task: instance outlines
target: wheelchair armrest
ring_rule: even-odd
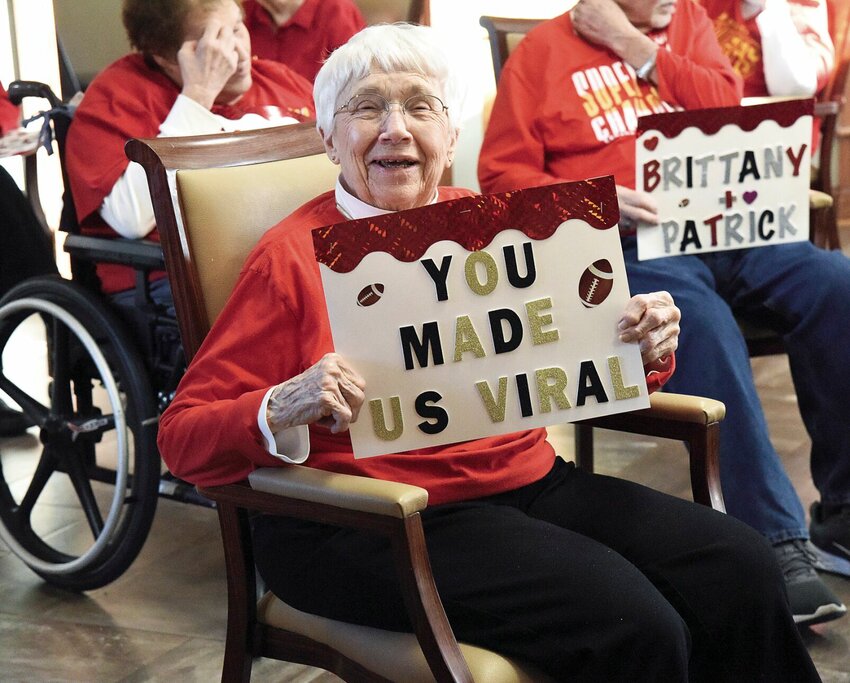
[[[71,234],[66,237],[64,244],[65,251],[74,256],[85,260],[119,264],[149,270],[156,269],[161,270],[165,268],[163,253],[159,243],[148,240],[139,240],[123,238],[108,238]]]

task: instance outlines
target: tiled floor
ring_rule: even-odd
[[[160,681],[203,682],[218,680],[222,659],[226,611],[223,561],[215,511],[162,499],[159,503],[154,524],[142,553],[124,575],[109,586],[80,596],[48,587],[0,543],[0,681],[33,683],[45,681],[124,682]],[[816,496],[808,470],[808,439],[798,413],[785,357],[755,359],[754,368],[774,441],[806,507]],[[640,481],[677,495],[687,495],[688,473],[681,444],[603,433],[597,439],[598,470]],[[850,617],[808,630],[804,636],[825,683],[850,683]],[[334,681],[336,677],[314,669],[260,660],[254,666],[254,680],[276,682]],[[35,435],[0,442],[2,455],[36,449]],[[850,604],[850,581],[827,575],[826,580],[845,603]],[[571,427],[553,433],[562,454],[572,453]]]

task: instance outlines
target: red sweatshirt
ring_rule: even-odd
[[[21,116],[19,108],[13,104],[8,98],[7,92],[0,82],[0,136],[19,127],[20,125]]]
[[[659,46],[656,71],[659,86],[637,79],[633,68],[609,50],[588,42],[575,33],[568,13],[542,23],[527,35],[513,51],[502,72],[493,109],[480,154],[478,170],[482,192],[497,192],[613,173],[617,184],[634,187],[634,133],[638,116],[665,111],[737,105],[741,98],[741,82],[717,44],[712,24],[701,7],[688,0],[679,0],[671,23],[666,29],[648,34]]]
[[[76,111],[67,139],[66,161],[77,215],[84,233],[112,237],[118,236],[103,220],[99,213],[101,205],[129,164],[123,147],[130,138],[155,138],[180,92],[179,87],[160,71],[147,65],[141,54],[130,54],[116,61],[97,76],[87,89],[82,102]],[[278,106],[284,113],[302,121],[313,118],[312,88],[309,82],[283,65],[263,60],[254,60],[252,67],[252,86],[235,105],[214,106],[211,112],[229,119],[239,119],[248,113],[264,114],[266,106]],[[99,264],[98,272],[105,292],[120,291],[134,287],[134,276],[132,268],[108,264]],[[159,240],[155,230],[145,238]]]
[[[252,52],[260,58],[273,60],[283,63],[312,82],[327,56],[365,26],[365,22],[356,4],[351,0],[306,0],[288,21],[279,27],[275,25],[267,11],[254,0],[244,0],[243,5],[246,25],[251,37]]]
[[[172,473],[199,485],[215,485],[244,479],[256,466],[283,466],[283,461],[269,454],[258,426],[258,411],[269,388],[304,371],[334,349],[318,266],[314,257],[311,229],[346,220],[336,207],[334,192],[328,192],[306,204],[266,233],[248,258],[233,293],[180,384],[175,399],[162,416],[158,436],[159,450]],[[313,424],[310,428],[311,449],[305,464],[316,468],[414,484],[429,490],[430,504],[480,497],[526,485],[542,477],[553,465],[555,454],[543,428],[410,452],[355,460],[348,433],[336,434]],[[672,375],[673,363],[668,371],[649,375],[649,391],[657,389]],[[442,201],[472,194],[466,190],[442,187],[438,198]]]

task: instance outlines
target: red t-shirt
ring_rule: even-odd
[[[19,108],[10,102],[7,93],[1,82],[0,85],[0,136],[20,126],[20,112]]]
[[[257,423],[260,404],[269,388],[306,370],[334,348],[318,264],[314,255],[311,229],[346,220],[337,209],[333,190],[310,201],[266,233],[249,256],[227,304],[183,377],[173,402],[161,417],[158,435],[160,453],[173,474],[199,485],[216,485],[244,479],[255,467],[284,465],[281,460],[269,454]],[[542,428],[414,451],[355,460],[348,433],[332,434],[328,429],[310,426],[311,452],[304,465],[321,469],[407,483],[427,488],[431,505],[479,497],[526,485],[542,477],[553,465],[555,454]],[[674,362],[667,371],[648,375],[649,391],[659,388],[672,374]],[[468,190],[440,188],[440,201],[472,195]]]
[[[117,235],[102,219],[98,210],[129,164],[123,147],[130,138],[155,138],[180,92],[178,86],[160,71],[147,65],[140,54],[130,54],[116,61],[97,76],[87,89],[82,102],[76,111],[67,139],[66,162],[78,219],[84,233],[112,237]],[[248,113],[265,115],[266,107],[277,107],[300,122],[313,118],[312,87],[308,81],[284,65],[265,60],[254,60],[252,67],[252,86],[234,105],[214,106],[211,112],[230,119],[238,119]],[[98,272],[104,291],[109,293],[134,287],[134,272],[130,267],[99,263]],[[155,230],[145,238],[159,240]]]
[[[507,61],[500,78],[496,98],[480,154],[478,171],[481,188],[487,193],[613,174],[618,184],[634,188],[635,167],[635,129],[640,115],[674,110],[738,105],[742,84],[717,44],[712,24],[701,7],[688,0],[680,0],[668,29],[648,34],[661,47],[657,55],[657,86],[638,79],[633,68],[609,50],[586,41],[575,33],[569,13],[541,23],[520,42]]]
[[[736,71],[744,80],[744,97],[756,97],[769,95],[766,82],[762,57],[761,34],[756,20],[757,15],[745,20],[742,16],[741,0],[700,0],[713,22],[719,44]],[[799,23],[798,29],[808,48],[817,59],[817,83],[816,92],[821,92],[830,77],[832,61],[826,58],[833,50],[830,36],[826,34],[827,24],[823,23],[824,36],[819,31],[820,25],[815,21],[818,13],[824,11],[823,0],[787,0],[793,7],[794,15]],[[812,14],[812,22],[806,23],[806,16]]]
[[[335,49],[346,42],[353,35],[365,27],[365,22],[356,4],[350,0],[306,0],[288,21],[279,27],[275,25],[267,11],[254,0],[244,0],[243,5],[246,25],[251,37],[252,53],[262,58],[282,62],[312,82],[324,60]]]

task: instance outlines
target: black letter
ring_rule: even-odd
[[[766,232],[764,228],[764,222],[772,223],[774,218],[773,212],[769,210],[765,210],[759,218],[758,229],[759,236],[765,241],[769,241],[775,233],[775,230],[771,229]]]
[[[515,250],[513,245],[508,245],[503,248],[508,279],[511,285],[516,288],[526,288],[533,284],[536,278],[536,271],[531,242],[527,242],[522,245],[526,262],[526,276],[520,277],[517,271],[517,264]]]
[[[529,391],[528,379],[526,374],[519,374],[515,376],[521,410],[521,415],[524,417],[529,417],[533,415],[533,411]]]
[[[413,358],[411,354],[415,353],[420,367],[428,366],[429,347],[433,348],[434,365],[440,365],[444,363],[437,321],[423,323],[423,341],[420,341],[413,326],[406,326],[399,329],[406,370],[413,370]]]
[[[583,361],[580,366],[578,385],[579,388],[576,400],[576,406],[584,406],[587,397],[591,395],[595,397],[598,403],[604,403],[609,401],[597,371],[592,361]]]
[[[744,157],[741,170],[739,174],[738,182],[742,183],[744,179],[747,175],[753,175],[756,180],[760,179],[760,174],[757,165],[754,152],[750,150],[744,152]]]
[[[423,418],[436,420],[433,422],[426,421],[419,423],[418,428],[423,432],[430,435],[438,434],[444,430],[448,425],[449,420],[447,411],[439,406],[428,404],[435,403],[443,398],[441,394],[435,391],[426,391],[417,396],[415,403],[416,412]]]
[[[514,311],[504,308],[488,312],[495,353],[499,354],[515,350],[521,343],[523,335],[522,324],[518,315]],[[509,340],[505,339],[502,321],[507,321],[511,329],[511,336]]]
[[[686,220],[685,222],[683,238],[680,244],[680,252],[684,252],[686,247],[689,243],[693,243],[697,249],[701,249],[701,242],[700,242],[696,226],[694,220]]]
[[[445,301],[448,297],[446,284],[450,263],[452,259],[452,255],[448,255],[443,258],[439,270],[433,260],[429,259],[424,259],[420,261],[434,282],[438,301]]]

